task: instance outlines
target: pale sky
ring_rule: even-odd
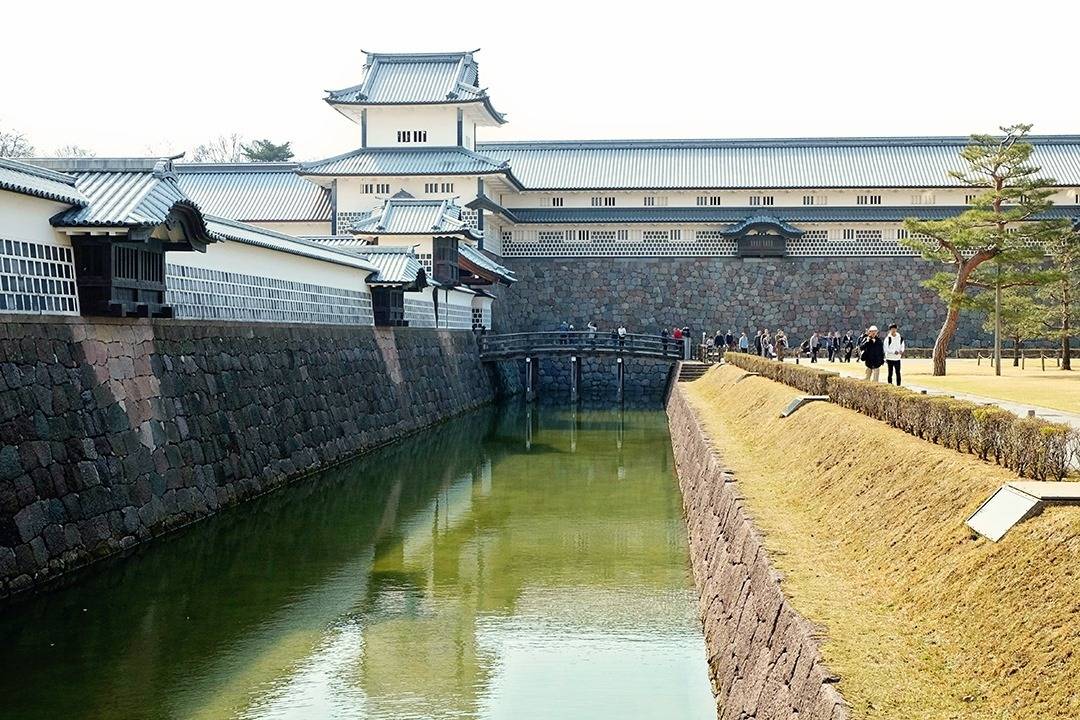
[[[160,154],[187,149],[223,133],[291,141],[299,159],[316,159],[357,148],[360,130],[323,102],[324,90],[358,83],[365,50],[386,52],[480,50],[480,81],[510,122],[501,129],[481,129],[480,139],[686,138],[965,134],[1019,121],[1034,123],[1036,133],[1080,133],[1080,58],[1076,50],[1080,3],[1043,0],[1012,2],[955,0],[679,2],[429,2],[420,0],[329,2],[109,2],[8,2],[0,27],[0,129],[23,131],[43,155],[65,144],[83,145],[101,156]],[[1022,62],[996,56],[994,49],[1026,44]]]

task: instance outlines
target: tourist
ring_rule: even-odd
[[[586,329],[588,334],[588,338],[591,344],[595,344],[596,333],[598,329],[594,322],[590,320],[587,324]]]
[[[748,353],[749,349],[749,342],[748,337],[745,331],[743,331],[740,336],[738,343],[738,347],[740,352],[744,353]]]
[[[565,345],[567,341],[567,334],[569,327],[567,320],[563,320],[559,327],[560,336],[559,334],[559,344]]]
[[[681,341],[683,336],[681,328],[675,327],[672,331],[672,338],[677,341]]]
[[[809,350],[812,363],[816,363],[818,351],[820,350],[820,337],[817,331],[814,331],[809,340]]]
[[[725,336],[725,344],[728,350],[734,351],[736,347],[736,340],[732,329],[729,328],[728,332]]]
[[[759,329],[756,333],[754,344],[754,351],[756,355],[761,356],[763,349],[763,331]]]
[[[897,324],[893,323],[889,325],[889,329],[884,341],[884,357],[888,367],[888,383],[892,383],[894,371],[895,369],[896,383],[897,387],[901,385],[901,360],[906,348],[903,337],[898,332]]]
[[[854,341],[850,330],[846,332],[843,340],[844,358],[844,362],[849,363],[851,362],[852,355],[854,348]]]
[[[771,336],[767,328],[762,330],[762,353],[761,353],[763,357],[768,357],[768,348],[772,341]]]
[[[776,359],[782,363],[788,346],[787,338],[785,334],[782,330],[778,330],[776,335],[775,344],[775,351]]]
[[[885,361],[883,340],[878,336],[878,328],[872,324],[868,329],[866,338],[860,346],[860,355],[866,367],[865,377],[867,381],[879,382],[880,368]]]
[[[665,327],[661,327],[659,334],[660,336],[663,354],[666,355],[668,351],[669,341],[669,336],[668,331]]]
[[[618,342],[620,350],[624,348],[627,334],[627,330],[621,323],[617,331]]]
[[[856,358],[861,362],[862,345],[865,342],[869,335],[868,329],[863,329],[865,330],[861,333],[856,342]]]

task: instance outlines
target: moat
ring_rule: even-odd
[[[16,718],[703,718],[715,716],[666,419],[662,410],[584,410],[515,404],[478,410],[323,474],[230,510],[84,573],[68,586],[19,602],[0,615],[0,716]]]

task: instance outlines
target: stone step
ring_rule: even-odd
[[[701,362],[691,361],[685,361],[680,364],[678,382],[687,382],[695,380],[703,376],[710,366]]]

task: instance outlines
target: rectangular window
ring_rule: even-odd
[[[721,206],[721,196],[698,196],[695,203],[699,206]]]
[[[443,182],[441,186],[441,191],[444,193],[452,193],[454,190],[454,183],[447,183]]]
[[[965,197],[965,204],[970,205],[976,204],[977,195],[973,194],[966,194]]]
[[[853,229],[842,229],[842,240],[854,240],[856,231]]]
[[[567,232],[567,242],[589,242],[590,238],[590,230],[571,230]]]
[[[674,229],[670,231],[670,237],[672,241],[682,241],[682,236],[681,229]]]
[[[803,206],[810,206],[815,205],[815,197],[812,195],[803,196]]]
[[[629,234],[629,230],[616,230],[616,240],[625,242],[630,240]]]
[[[931,192],[926,192],[918,194],[912,196],[912,204],[917,205],[931,205],[935,204],[935,195]]]
[[[774,196],[759,195],[750,196],[750,200],[749,204],[752,206],[770,206],[774,205]]]
[[[387,183],[380,183],[382,184],[377,184],[376,189],[376,193],[387,194],[390,192],[390,185]]]
[[[881,205],[882,195],[857,195],[857,205]]]
[[[668,205],[668,197],[649,196],[645,196],[643,200],[643,205],[647,207],[664,207]]]
[[[551,207],[564,207],[564,197],[551,197]]]
[[[424,192],[429,194],[438,192],[438,183],[425,183],[424,188]]]
[[[414,142],[418,143],[427,142],[427,134],[426,130],[399,130],[397,133],[397,141],[400,143],[410,143]]]
[[[655,206],[656,198],[652,196],[646,196],[643,200],[643,205],[647,207]]]
[[[896,232],[896,239],[900,240],[901,239],[907,239],[909,236],[909,231],[905,228],[899,228]]]
[[[594,207],[610,207],[615,206],[615,197],[607,197],[595,196],[591,198],[591,205]]]

